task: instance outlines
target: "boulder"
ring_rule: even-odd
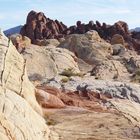
[[[30,46],[31,45],[31,41],[28,37],[20,35],[21,34],[14,34],[9,37],[15,47],[17,48],[18,52],[21,52],[19,53],[23,52],[23,51],[25,48]]]
[[[113,53],[112,46],[108,43],[101,39],[96,31],[91,31],[81,35],[76,34],[68,36],[65,41],[60,44],[59,47],[61,48],[65,48],[73,52],[74,52],[77,57],[82,59],[86,62],[90,64],[96,64],[102,62],[103,60],[107,60],[109,56]]]
[[[129,74],[124,64],[123,65],[120,61],[112,60],[107,60],[109,61],[104,61],[99,65],[96,66],[92,69],[91,74],[93,77],[94,75],[96,79],[102,79],[107,80],[105,79],[112,80],[125,81],[129,80]]]
[[[93,30],[90,30],[92,31],[87,31],[89,32],[85,33],[85,35],[88,39],[89,40],[95,42],[103,42],[103,41],[100,37],[98,33],[99,32],[97,32]]]
[[[113,51],[113,55],[117,55],[121,56],[124,55],[124,54],[126,50],[127,49],[123,46],[125,45],[119,44],[114,44],[113,46],[112,44]]]
[[[36,94],[37,100],[42,107],[45,108],[64,108],[65,106],[65,104],[56,96],[48,93],[40,89],[36,89]]]
[[[117,34],[113,35],[113,36],[111,40],[111,44],[113,45],[116,44],[120,44],[124,45],[125,42],[122,35],[118,34]]]
[[[38,40],[36,41],[36,45],[42,46],[46,46],[50,45],[58,47],[57,46],[61,43],[56,39],[44,39],[42,40]]]
[[[57,39],[47,39],[43,41],[45,43],[40,46],[43,46],[52,45],[57,47],[60,43]]]
[[[74,55],[74,54],[67,50],[62,48],[56,48],[55,46],[51,46],[43,47],[32,45],[32,47],[28,48],[26,48],[23,54],[24,59],[26,59],[26,62],[27,72],[30,79],[34,79],[34,76],[38,75],[39,77],[46,78],[52,78],[58,74],[60,74],[64,71],[68,69],[72,69],[74,73],[79,73],[80,71],[77,64],[76,59],[76,58]]]

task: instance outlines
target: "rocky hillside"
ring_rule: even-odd
[[[81,139],[86,140],[91,139],[104,140],[108,139],[109,140],[115,139],[116,140],[131,140],[140,138],[140,130],[139,132],[140,124],[140,117],[139,113],[140,103],[140,97],[139,74],[139,64],[140,58],[138,54],[134,51],[127,49],[124,45],[120,44],[116,44],[112,45],[102,40],[96,31],[91,31],[81,35],[77,34],[71,35],[66,37],[64,41],[59,44],[56,48],[66,49],[74,53],[76,58],[74,62],[78,64],[80,72],[76,74],[74,68],[68,68],[63,70],[63,72],[59,73],[51,79],[44,77],[41,81],[40,79],[33,81],[37,88],[39,93],[42,93],[42,98],[46,96],[43,93],[46,92],[56,96],[63,102],[65,106],[60,106],[59,109],[54,106],[50,108],[49,104],[44,104],[45,102],[41,100],[37,100],[42,103],[43,110],[49,120],[50,128],[56,134],[51,134],[54,135],[58,134],[60,140],[77,140]],[[66,63],[65,59],[61,59],[62,63]],[[49,45],[42,47],[49,49]],[[53,105],[59,102],[52,100],[54,101]],[[114,39],[115,43],[119,41]],[[43,92],[39,90],[41,90],[45,91]],[[31,63],[28,65],[32,65]]]
[[[128,30],[127,25],[123,22],[119,22],[114,25],[105,27],[104,23],[101,27],[99,22],[96,22],[96,27],[101,30],[90,30],[86,32],[80,33],[77,26],[74,34],[69,32],[69,28],[64,25],[62,26],[67,29],[60,35],[48,38],[35,38],[36,35],[42,35],[39,29],[40,25],[44,25],[54,24],[48,29],[45,25],[45,30],[53,31],[54,27],[58,26],[57,22],[46,18],[44,14],[31,11],[28,16],[26,25],[21,30],[22,35],[18,34],[13,35],[8,39],[1,30],[0,35],[0,51],[1,55],[0,60],[1,66],[0,73],[0,97],[1,103],[0,122],[0,139],[5,140],[11,139],[18,140],[102,140],[136,140],[140,139],[140,57],[138,49],[138,44],[139,38],[133,37]],[[102,26],[106,31],[111,31],[105,38]],[[79,21],[77,25],[81,27],[81,23]],[[86,25],[82,26],[83,27],[87,27]]]
[[[105,23],[102,23],[102,24],[98,21],[95,22],[91,21],[87,24],[80,22],[82,21],[77,21],[76,25],[68,27],[61,22],[60,22],[57,20],[52,20],[44,15],[44,13],[40,12],[38,13],[34,11],[30,11],[28,15],[26,20],[26,24],[22,27],[21,32],[20,30],[21,35],[26,36],[30,38],[33,44],[42,45],[42,41],[43,43],[45,39],[59,39],[71,34],[83,34],[89,31],[94,30],[98,32],[99,36],[107,41],[107,42],[112,43],[111,40],[113,36],[117,34],[121,35],[121,36],[124,41],[125,47],[131,49],[133,49],[139,51],[140,45],[139,41],[132,31],[131,33],[126,22],[120,21],[117,22],[112,25],[109,25]]]
[[[41,118],[42,112],[41,108],[36,100],[35,93],[35,88],[32,84],[28,79],[27,75],[26,70],[25,60],[23,58],[17,51],[15,47],[4,35],[1,31],[0,34],[0,51],[1,55],[0,60],[0,66],[1,64],[0,71],[1,75],[0,80],[0,105],[1,103],[0,110],[0,139],[3,140],[7,140],[11,139],[18,140],[32,140],[30,139],[39,140],[48,140],[49,138],[50,131],[46,124],[45,125],[45,121],[42,116]]]

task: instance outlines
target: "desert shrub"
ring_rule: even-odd
[[[64,70],[61,74],[61,75],[69,77],[73,76],[77,76],[81,77],[85,74],[79,73],[75,73],[73,69],[74,68],[67,68],[69,69],[64,69]]]
[[[132,76],[132,82],[136,82],[140,83],[140,69],[137,69],[133,75]]]
[[[46,122],[46,124],[50,126],[51,125],[56,125],[58,123],[54,121],[56,120],[51,119],[49,116],[50,115],[46,115],[44,118]]]
[[[63,83],[67,83],[69,80],[69,78],[67,77],[65,77],[61,79],[62,84]]]

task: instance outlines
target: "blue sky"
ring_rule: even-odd
[[[81,20],[82,22],[86,23],[90,20],[96,21],[97,20],[111,24],[112,24],[117,21],[120,20],[126,21],[129,25],[130,28],[132,28],[140,26],[140,0],[0,0],[0,27],[4,30],[15,26],[24,24],[26,19],[26,17],[29,11],[33,9],[33,10],[40,11],[44,12],[46,16],[51,18],[53,19],[57,19],[64,22],[65,24],[70,25],[74,25],[77,20]]]

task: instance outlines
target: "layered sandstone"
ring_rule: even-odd
[[[3,140],[7,140],[11,139],[18,140],[28,140],[32,139],[37,140],[45,140],[49,139],[49,135],[50,131],[41,115],[42,115],[42,110],[37,101],[36,100],[35,94],[35,90],[34,86],[30,82],[26,73],[25,61],[22,56],[18,53],[15,47],[4,35],[1,31],[0,36],[1,34],[0,43],[0,55],[1,53],[0,62],[0,139]]]

